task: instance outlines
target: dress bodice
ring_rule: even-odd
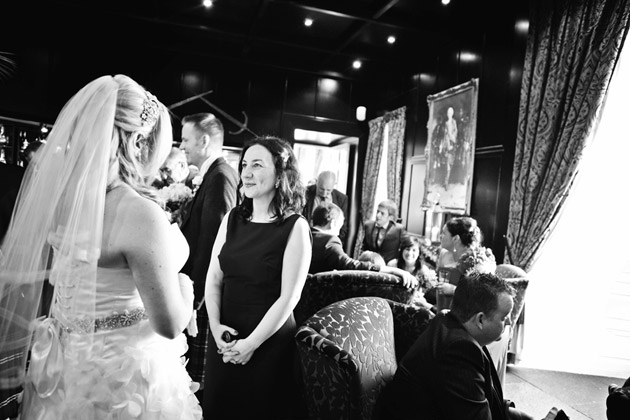
[[[71,257],[59,255],[56,251],[51,272],[50,281],[55,287],[52,315],[70,329],[78,320],[93,319],[103,319],[111,316],[133,312],[143,311],[144,306],[134,280],[130,267],[110,268],[95,266],[90,262],[89,253],[77,252]],[[171,237],[169,242],[170,252],[176,266],[181,268],[188,257],[188,245],[183,235],[176,224],[172,224],[170,232]],[[55,235],[51,235],[51,243],[54,249],[58,249],[55,239]],[[95,269],[96,283],[91,281]]]

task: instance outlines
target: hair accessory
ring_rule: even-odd
[[[149,92],[146,92],[146,99],[143,100],[143,108],[142,112],[140,116],[142,121],[143,126],[147,125],[151,125],[155,123],[158,117],[159,113],[159,106],[156,97]]]
[[[286,149],[282,149],[284,150],[280,153],[280,158],[285,166],[289,158],[289,153]]]

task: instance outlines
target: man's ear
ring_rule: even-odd
[[[483,330],[484,323],[486,322],[486,315],[482,312],[478,312],[473,316],[474,324],[479,330]]]
[[[210,143],[210,137],[208,134],[204,134],[204,135],[200,137],[198,141],[202,144],[204,149],[208,147]]]

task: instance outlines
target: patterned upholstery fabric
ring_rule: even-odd
[[[302,292],[301,298],[294,311],[296,321],[299,325],[320,309],[332,303],[353,297],[372,296],[380,297],[408,304],[413,303],[414,291],[405,287],[400,277],[390,274],[360,270],[341,270],[313,274],[309,274]]]
[[[392,379],[397,367],[397,361],[423,330],[434,315],[428,310],[377,297],[358,297],[336,302],[322,309],[306,320],[298,330],[295,337],[298,347],[308,409],[312,420],[372,419],[374,406],[382,387]]]
[[[409,305],[397,302],[391,300],[387,300],[393,313],[396,360],[400,360],[407,352],[419,336],[422,331],[427,327],[429,322],[434,316],[433,312],[426,308],[413,305]]]
[[[509,264],[498,264],[496,270],[496,274],[497,276],[506,280],[515,288],[516,292],[514,299],[514,305],[511,316],[512,325],[516,325],[524,306],[525,296],[529,281],[527,278],[527,273],[517,266]]]

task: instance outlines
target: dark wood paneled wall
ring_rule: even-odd
[[[468,81],[473,78],[479,78],[478,112],[476,138],[476,146],[470,215],[477,219],[484,236],[484,244],[493,249],[498,262],[503,262],[505,244],[503,237],[507,230],[512,170],[517,129],[520,88],[525,50],[526,34],[517,24],[527,20],[527,5],[505,4],[512,8],[508,18],[492,22],[480,38],[461,36],[461,42],[436,57],[433,69],[427,69],[414,76],[409,82],[410,88],[399,92],[384,100],[386,108],[393,109],[403,105],[407,105],[406,158],[402,204],[402,215],[409,231],[422,234],[424,226],[424,213],[421,208],[426,166],[425,151],[428,135],[427,129],[428,113],[427,96]],[[463,57],[475,57],[471,60],[464,60]]]
[[[275,68],[263,68],[239,62],[220,62],[211,57],[189,57],[173,52],[155,51],[149,46],[143,49],[126,50],[116,45],[94,41],[90,48],[78,54],[70,45],[47,45],[44,39],[39,47],[15,46],[19,69],[13,79],[0,83],[0,115],[44,122],[52,124],[64,103],[87,82],[101,75],[123,73],[133,77],[169,105],[195,94],[212,90],[207,99],[238,120],[243,121],[246,112],[249,128],[256,134],[270,134],[292,139],[295,127],[343,134],[359,138],[358,157],[354,168],[356,195],[360,197],[368,131],[367,123],[355,121],[355,109],[359,104],[368,107],[368,120],[401,106],[407,106],[405,161],[401,215],[409,231],[421,234],[423,227],[423,214],[420,208],[424,189],[425,167],[424,149],[426,144],[428,112],[426,97],[474,78],[480,79],[474,180],[471,213],[480,222],[486,245],[491,246],[500,261],[503,257],[503,235],[506,229],[522,67],[525,47],[525,35],[514,30],[516,22],[527,18],[526,6],[504,5],[513,8],[505,19],[478,23],[487,27],[483,36],[459,35],[460,42],[453,44],[415,74],[392,78],[385,73],[378,81],[361,81],[326,77],[313,73],[301,73]],[[248,131],[233,135],[239,128],[201,101],[194,101],[173,110],[178,117],[195,112],[215,111],[226,124],[226,146],[240,146],[253,135]],[[179,138],[179,125],[174,121],[175,138]],[[477,58],[469,61],[462,58],[470,53]]]

